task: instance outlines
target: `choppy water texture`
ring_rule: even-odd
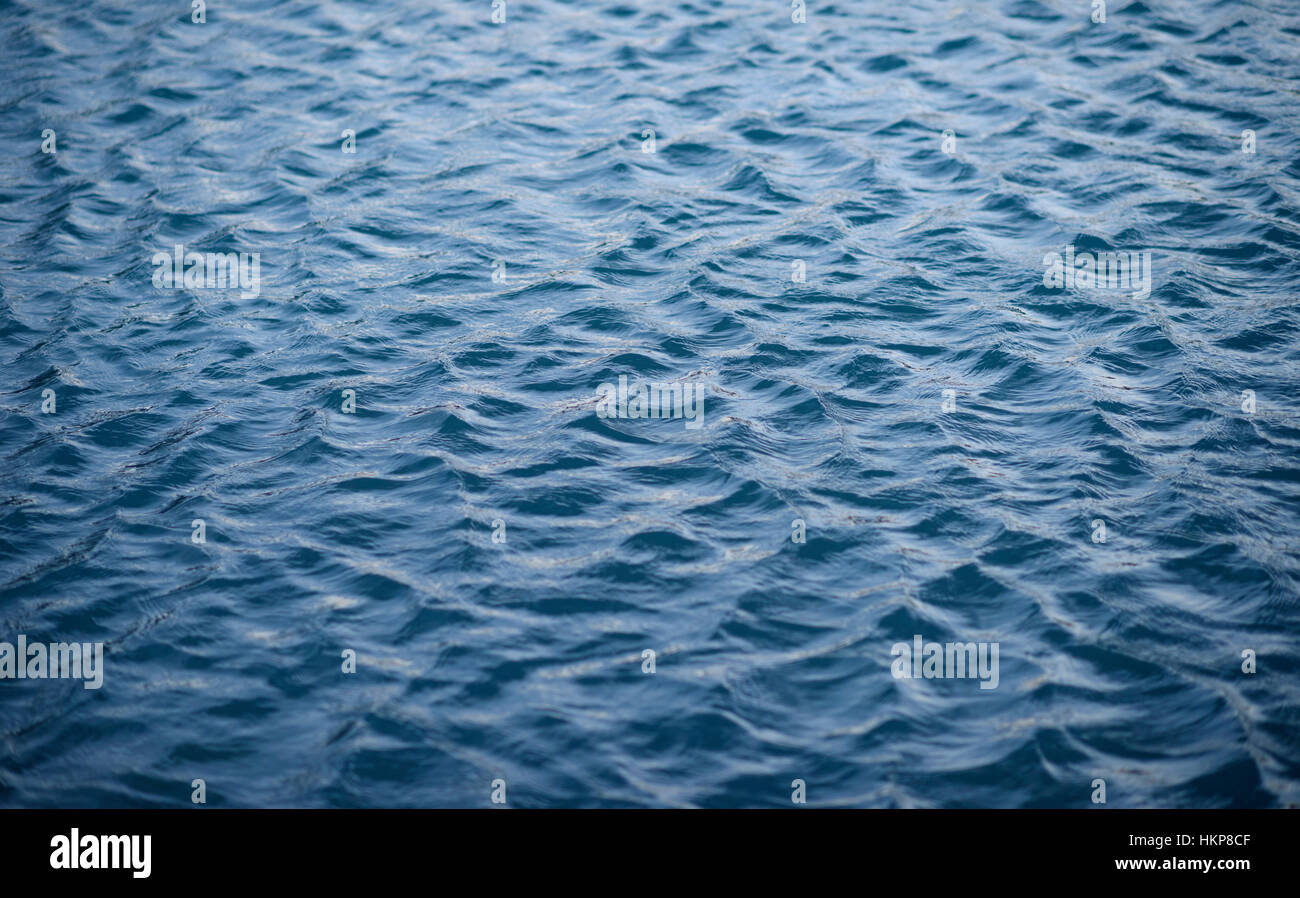
[[[498,777],[512,806],[791,806],[791,781],[805,779],[809,806],[1087,806],[1097,777],[1111,806],[1286,806],[1300,803],[1300,443],[1299,11],[1291,1],[1112,3],[1104,25],[1080,2],[810,3],[806,25],[792,24],[788,2],[515,2],[495,27],[490,3],[208,3],[207,24],[190,23],[190,4],[21,2],[0,5],[0,457],[0,638],[103,640],[108,673],[98,692],[66,680],[0,682],[0,803],[8,805],[189,805],[192,779],[205,778],[209,806],[486,806]],[[1067,246],[1153,252],[1153,292],[1043,287],[1043,254]],[[1000,684],[892,678],[890,646],[913,638],[1000,642]],[[619,377],[706,382],[705,422],[600,420],[595,389]],[[153,287],[151,257],[179,242],[191,250],[260,252],[262,294]],[[42,129],[56,130],[57,155],[40,152]],[[341,672],[342,650],[358,652],[358,673]],[[807,544],[791,542],[793,519],[807,521]],[[1245,649],[1258,652],[1258,674],[1241,672]],[[358,411],[342,413],[342,390],[356,389]]]

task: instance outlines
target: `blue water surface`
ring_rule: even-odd
[[[1292,0],[1113,2],[1097,24],[1087,0],[810,1],[802,24],[786,1],[510,0],[499,25],[490,2],[209,2],[200,24],[186,2],[15,2],[0,7],[0,639],[104,642],[103,688],[68,679],[0,680],[0,804],[8,806],[188,806],[198,777],[210,806],[491,806],[492,781],[505,780],[510,807],[789,806],[796,778],[816,807],[1089,807],[1099,777],[1112,807],[1300,805],[1300,9]],[[600,418],[598,386],[619,379],[704,384],[703,423]],[[894,678],[890,647],[914,639],[998,643],[1000,680]],[[1151,252],[1151,291],[1044,286],[1045,253]],[[154,253],[258,252],[261,290],[155,288]]]

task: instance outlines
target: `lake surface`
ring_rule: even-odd
[[[103,687],[57,678],[0,681],[0,804],[8,806],[186,806],[203,778],[208,806],[489,806],[496,779],[513,807],[790,806],[799,779],[810,807],[1089,807],[1099,778],[1111,807],[1268,807],[1300,805],[1300,102],[1300,10],[1291,2],[1112,3],[1096,24],[1088,2],[811,3],[801,24],[788,2],[510,2],[499,25],[490,3],[211,2],[197,24],[186,4],[21,2],[0,3],[0,640],[104,643]],[[893,648],[916,638],[998,646],[998,679],[895,677]],[[155,286],[177,244],[187,252],[257,254],[257,288]],[[1048,254],[1149,254],[1149,289],[1050,283]],[[700,391],[694,419],[609,417],[601,387],[621,379]]]

